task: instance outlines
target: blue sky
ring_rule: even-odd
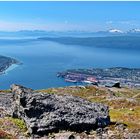
[[[72,2],[52,2],[47,1],[41,2],[24,2],[18,1],[20,2],[0,2],[0,30],[5,30],[9,31],[16,30],[36,30],[34,29],[43,30],[49,30],[49,31],[53,30],[58,31],[77,30],[92,31],[107,30],[113,28],[115,28],[123,30],[128,30],[134,28],[140,28],[140,2],[97,2],[93,1],[87,2],[86,1],[82,2],[70,1]]]

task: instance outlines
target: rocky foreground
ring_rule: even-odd
[[[139,111],[140,107],[139,100],[140,97],[139,90],[134,91],[126,89],[120,89],[112,88],[112,89],[89,86],[68,87],[64,88],[50,89],[37,91],[17,85],[12,85],[10,90],[0,92],[0,138],[140,138],[140,115]]]

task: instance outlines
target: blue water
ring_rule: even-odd
[[[64,80],[56,77],[57,72],[63,71],[68,69],[77,68],[90,68],[101,67],[101,68],[118,66],[127,67],[133,67],[140,68],[140,51],[121,49],[98,48],[94,46],[92,47],[83,46],[65,45],[47,41],[39,41],[31,39],[27,40],[26,39],[22,40],[0,40],[0,55],[10,56],[18,60],[24,64],[9,70],[4,75],[0,75],[0,89],[6,89],[10,87],[10,85],[14,83],[23,85],[31,88],[38,89],[46,88],[51,87],[58,87],[63,86],[74,85],[71,83],[65,82]]]

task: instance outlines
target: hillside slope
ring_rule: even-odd
[[[64,96],[69,95],[74,97],[78,96],[79,97],[95,103],[101,103],[106,105],[109,106],[109,113],[111,121],[110,125],[104,128],[99,128],[95,130],[85,131],[78,133],[74,131],[69,131],[61,130],[57,132],[51,132],[43,138],[88,138],[86,139],[93,138],[111,138],[109,139],[116,138],[122,138],[126,139],[127,138],[132,139],[130,138],[135,138],[139,139],[140,137],[140,101],[140,90],[138,89],[120,88],[121,89],[115,88],[98,87],[94,86],[72,86],[70,87],[66,87],[54,88],[38,90],[32,92],[39,93],[42,95],[46,93],[46,97],[48,94],[53,95]],[[11,101],[13,100],[11,94],[12,96],[11,90],[6,90],[8,91],[0,91],[0,103],[1,101],[0,108],[1,115],[0,118],[0,137],[3,138],[7,137],[14,138],[27,138],[31,137],[28,132],[26,126],[26,125],[22,120],[13,118],[8,115],[10,111],[10,107],[9,107],[12,102]],[[26,89],[24,91],[26,94]],[[31,92],[31,91],[27,89],[27,90]]]

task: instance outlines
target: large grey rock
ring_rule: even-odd
[[[102,104],[96,103],[92,103],[86,100],[76,97],[69,95],[59,96],[61,95],[42,93],[36,93],[32,90],[18,85],[13,85],[12,84],[11,89],[14,95],[13,108],[13,116],[15,117],[22,118],[26,123],[28,129],[31,134],[41,135],[45,135],[49,133],[50,132],[55,132],[61,130],[65,130],[82,131],[94,129],[107,126],[110,122],[109,111],[108,107]]]
[[[13,98],[12,93],[8,92],[10,93],[5,92],[7,93],[1,92],[0,93],[0,118],[3,117],[11,115],[12,111],[11,106]]]

